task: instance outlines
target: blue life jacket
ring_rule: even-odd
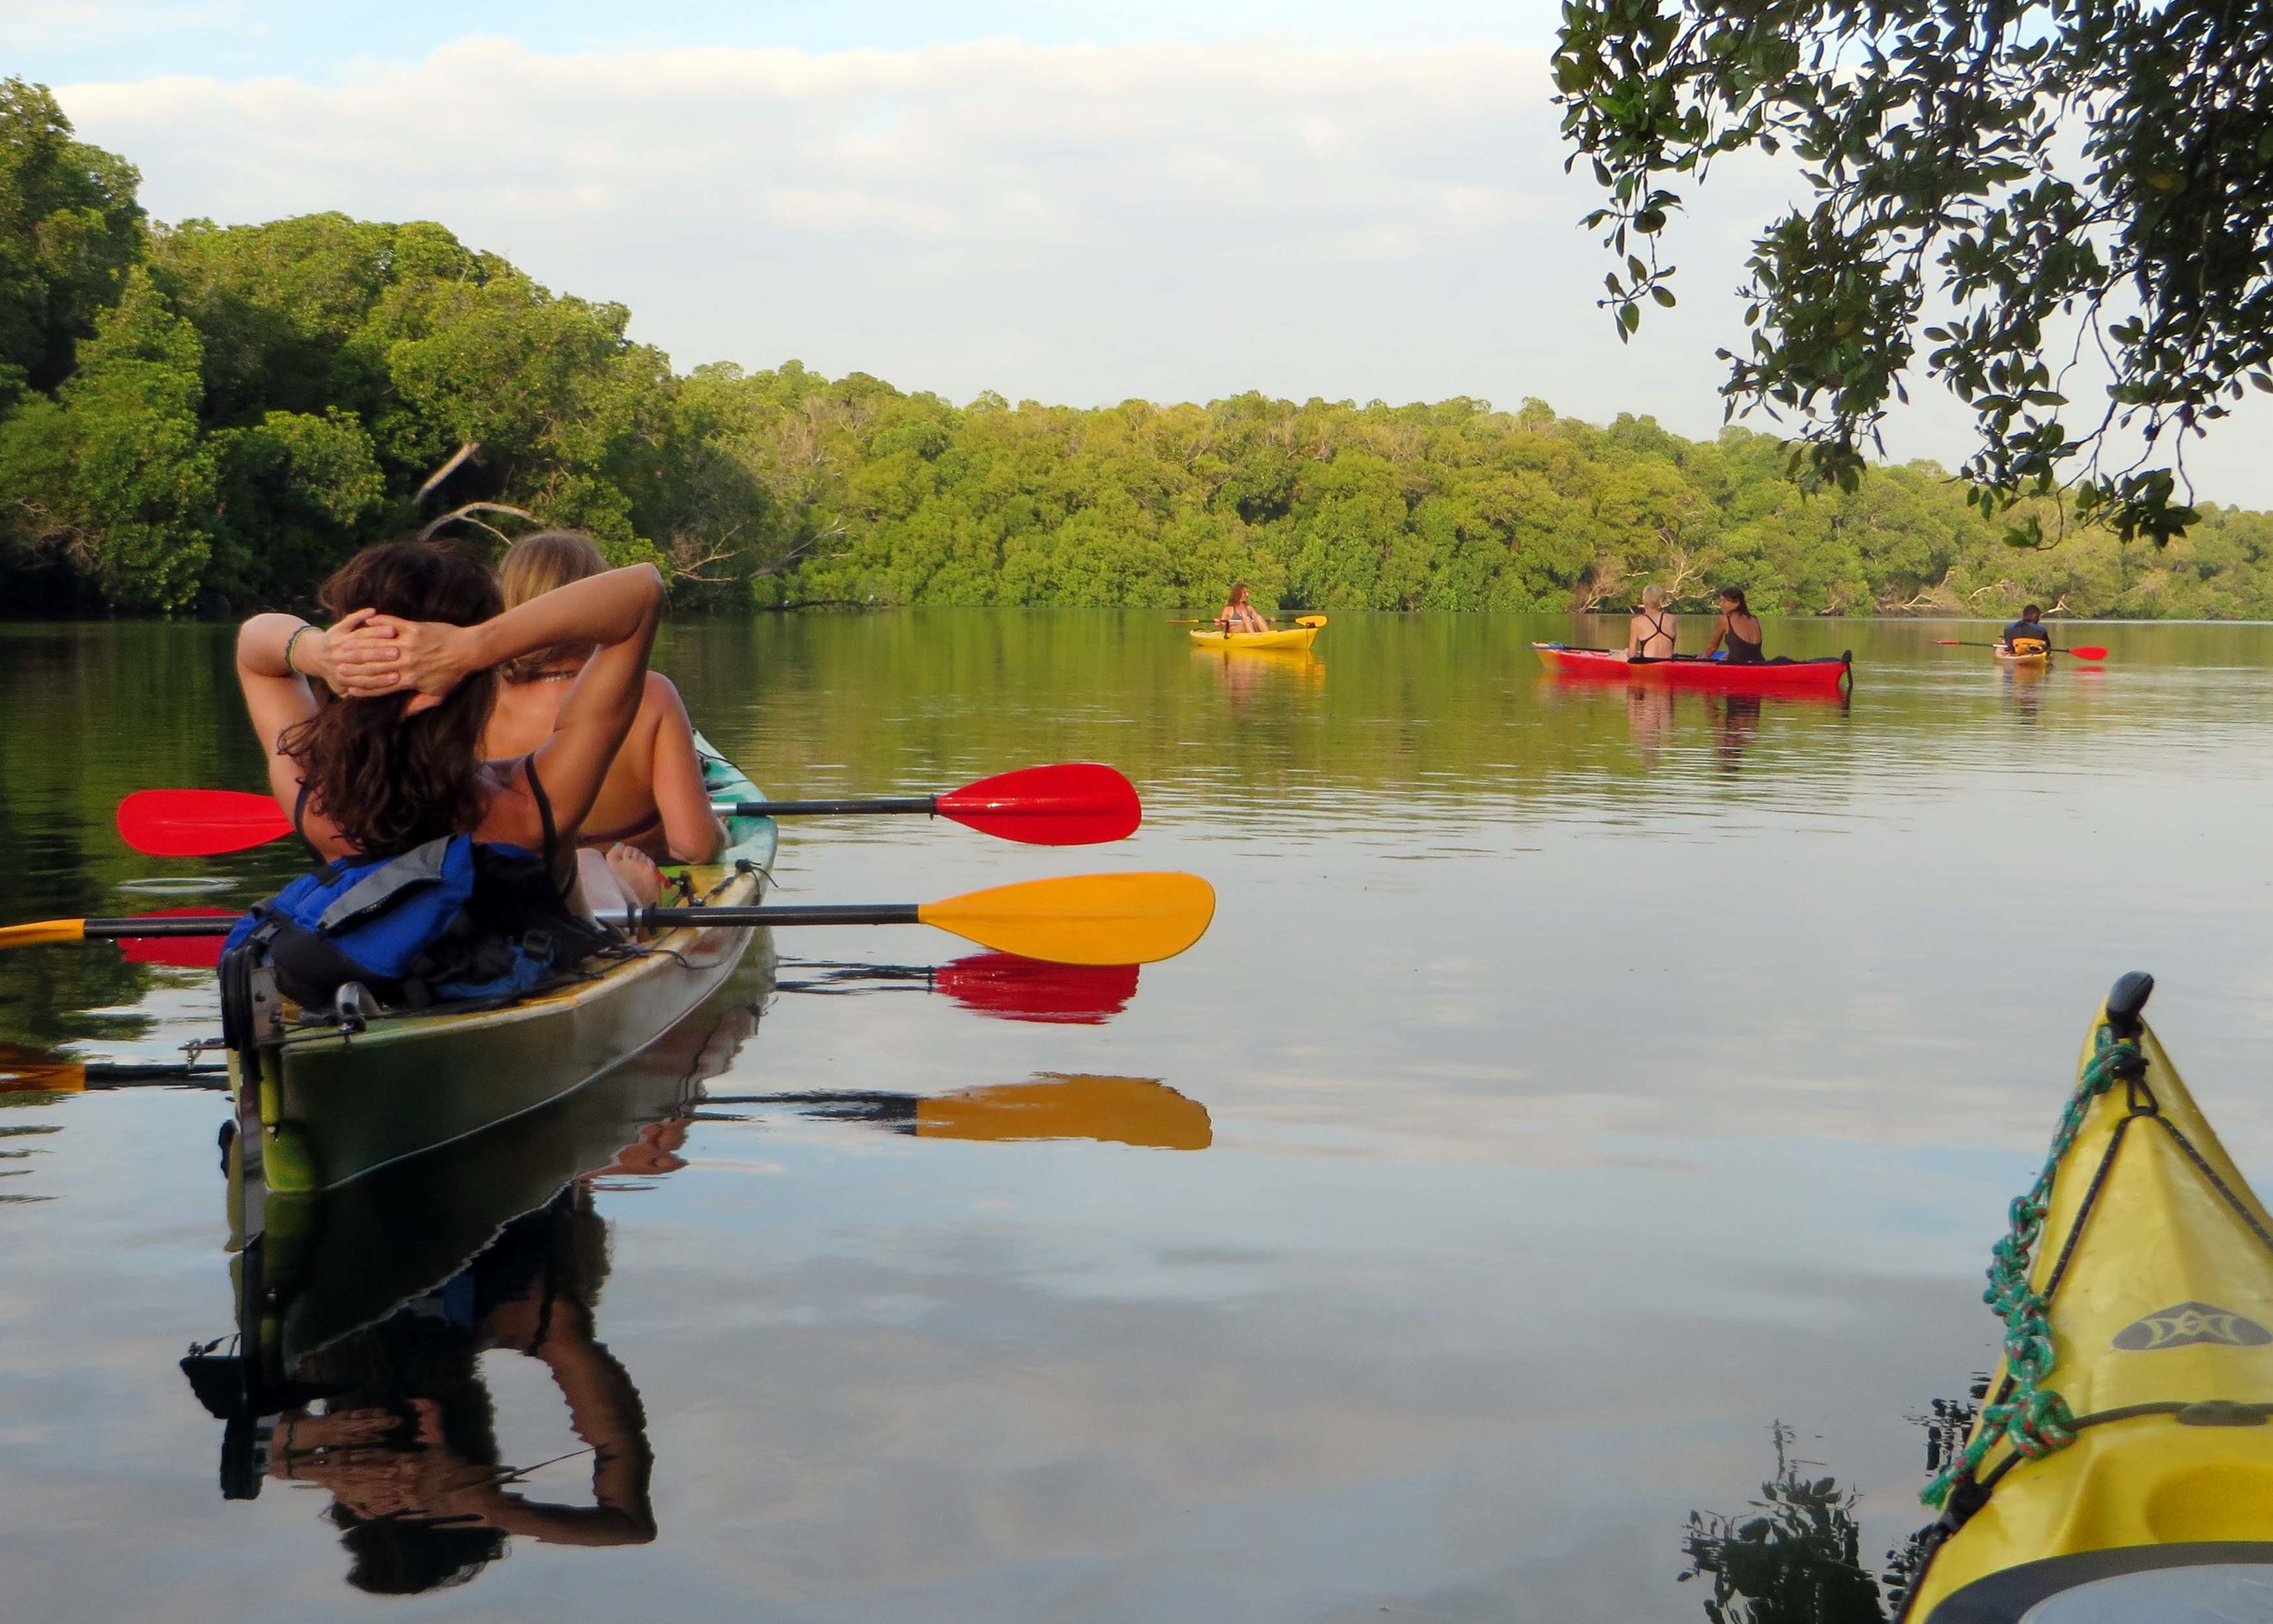
[[[506,998],[526,992],[614,938],[604,928],[568,912],[541,857],[517,847],[477,842],[461,833],[436,839],[391,858],[342,857],[285,887],[239,920],[226,939],[225,951],[255,942],[275,967],[282,990],[304,1006],[327,1006],[344,983],[360,981],[387,1004],[417,1008],[436,1001]]]

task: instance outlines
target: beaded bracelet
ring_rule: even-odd
[[[303,623],[288,637],[284,654],[284,660],[288,673],[295,677],[304,677],[307,675],[298,670],[293,660],[293,651],[298,638],[314,628],[306,623]]]

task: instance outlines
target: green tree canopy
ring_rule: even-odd
[[[141,255],[143,214],[135,199],[139,173],[118,156],[74,140],[72,127],[45,87],[12,77],[0,80],[0,406],[24,386],[52,391],[71,372],[75,344],[92,335],[97,313],[117,298],[128,266]]]
[[[327,213],[254,225],[145,226],[124,162],[77,145],[43,90],[13,86],[15,123],[0,118],[0,175],[45,175],[41,219],[79,223],[28,235],[46,258],[54,352],[27,348],[0,409],[0,604],[166,612],[301,602],[360,545],[446,519],[477,546],[544,525],[588,527],[615,557],[662,565],[681,601],[706,605],[897,604],[1214,606],[1238,578],[1267,606],[1401,610],[1615,609],[1656,580],[1689,608],[1736,584],[1766,613],[2009,612],[2028,597],[2074,614],[2273,616],[2273,519],[2213,509],[2165,549],[2090,526],[2055,550],[2013,554],[1960,488],[1932,465],[1872,466],[1812,496],[1790,477],[1782,443],[1737,427],[1702,443],[1629,416],[1603,427],[1560,417],[1545,403],[1287,401],[1251,392],[1208,403],[1064,407],[985,395],[965,406],[859,372],[831,379],[794,362],[760,371],[720,362],[677,373],[661,352],[630,339],[626,308],[555,292],[433,222],[371,223]],[[2018,516],[2057,524],[2068,510],[2039,495]],[[55,204],[75,173],[97,203]]]

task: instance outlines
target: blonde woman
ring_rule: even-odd
[[[712,809],[688,717],[675,685],[658,673],[647,671],[636,717],[610,767],[578,837],[583,847],[610,851],[612,862],[622,862],[619,845],[659,861],[700,862],[713,859],[725,844],[726,831]],[[497,697],[481,745],[484,756],[495,759],[512,758],[533,747],[554,730],[561,705],[593,650],[585,646],[563,645],[536,650],[501,667]],[[576,581],[606,572],[607,564],[588,535],[555,530],[515,542],[498,566],[498,581],[507,609]]]
[[[1665,606],[1669,599],[1664,588],[1653,583],[1643,587],[1640,608],[1631,617],[1625,655],[1628,660],[1672,658],[1677,647],[1676,627]]]

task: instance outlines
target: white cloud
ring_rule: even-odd
[[[1425,49],[1319,48],[1290,43],[1043,46],[1006,39],[898,50],[687,49],[545,55],[506,39],[468,38],[412,63],[358,63],[337,83],[177,77],[65,86],[57,93],[85,134],[140,163],[156,215],[249,220],[329,208],[379,218],[436,218],[563,290],[628,304],[637,333],[685,366],[721,357],[766,366],[794,355],[830,373],[864,368],[909,387],[1090,403],[1132,397],[1207,398],[1247,388],[1332,398],[1539,397],[1597,421],[1630,409],[1700,436],[1719,426],[1717,348],[1741,338],[1734,288],[1748,237],[1784,195],[1776,165],[1727,165],[1673,240],[1684,303],[1622,346],[1596,305],[1607,260],[1577,218],[1597,200],[1589,183],[1567,175],[1542,48],[1481,42]],[[1926,387],[1891,449],[1953,461],[1968,446],[1966,414]],[[2212,495],[2273,503],[2273,468],[2248,464],[2230,429],[2200,463]]]
[[[677,360],[804,358],[966,396],[985,387],[1074,400],[1217,394],[1244,386],[1363,396],[1554,393],[1571,331],[1592,316],[1593,251],[1568,225],[1585,201],[1559,173],[1541,52],[1510,45],[1405,52],[1306,50],[1287,44],[1046,48],[1005,40],[902,51],[684,50],[548,57],[504,40],[473,39],[410,65],[359,65],[339,85],[181,77],[66,86],[59,94],[85,135],[140,162],[155,213],[246,220],[334,207],[371,217],[435,217],[566,290],[626,301]],[[1525,333],[1556,282],[1567,318],[1536,341]],[[1693,418],[1710,417],[1710,396],[1693,389]],[[1617,348],[1602,323],[1586,348]],[[1507,301],[1511,276],[1534,290]]]

